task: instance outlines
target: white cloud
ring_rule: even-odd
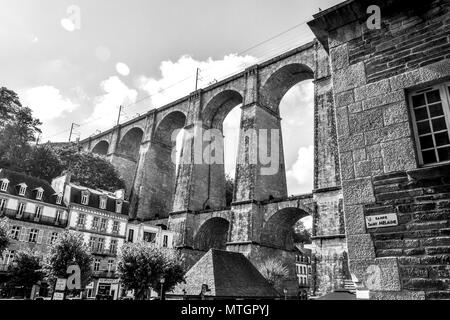
[[[118,76],[112,76],[101,82],[100,85],[105,94],[95,98],[94,101],[95,106],[92,114],[87,120],[90,126],[100,130],[108,129],[113,126],[118,114],[117,113],[120,105],[125,105],[136,102],[137,92],[135,89],[131,89],[118,78]]]
[[[298,150],[297,159],[291,168],[286,173],[288,188],[291,194],[298,194],[309,193],[312,191],[313,185],[312,185],[314,169],[314,149],[313,145],[305,147],[300,147]]]
[[[63,97],[58,89],[52,86],[45,85],[26,90],[22,95],[23,104],[30,107],[33,111],[33,115],[43,121],[54,119],[60,117],[67,112],[72,112],[80,106],[69,99],[64,97]]]
[[[182,56],[177,62],[167,61],[163,61],[160,67],[161,75],[161,79],[150,78],[143,76],[139,77],[138,82],[139,88],[151,96],[151,103],[152,107],[160,107],[195,90],[195,74],[198,67],[200,70],[198,88],[204,87],[216,80],[220,80],[257,62],[257,58],[250,56],[239,56],[235,54],[231,54],[226,56],[221,60],[214,60],[210,58],[205,61],[198,61],[187,55]]]

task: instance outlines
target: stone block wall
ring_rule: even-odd
[[[402,278],[402,261],[397,258],[401,248],[380,248],[377,238],[366,230],[365,217],[372,204],[383,212],[382,201],[409,201],[418,205],[406,216],[401,212],[405,207],[398,207],[399,228],[407,228],[404,223],[410,223],[416,209],[420,210],[421,200],[415,197],[424,195],[423,189],[387,190],[379,194],[384,175],[399,172],[401,177],[408,171],[419,167],[408,102],[408,91],[449,79],[450,75],[450,44],[449,40],[450,22],[450,3],[438,0],[420,4],[418,8],[413,5],[395,9],[381,4],[381,29],[368,29],[364,19],[348,23],[328,32],[328,38],[336,114],[347,239],[351,271],[361,284],[372,291],[375,298],[424,298],[423,294],[411,294],[408,290],[417,290],[423,282]],[[402,242],[401,253],[420,253],[423,257],[416,261],[425,265],[431,251],[426,249],[407,251]],[[411,240],[422,238],[424,231],[412,231]],[[439,230],[444,226],[435,221],[430,225]],[[430,201],[436,204],[437,198]],[[408,228],[414,228],[415,222]]]

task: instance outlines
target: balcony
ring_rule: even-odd
[[[115,270],[110,271],[106,270],[100,270],[98,271],[93,271],[93,275],[94,277],[103,278],[117,278],[118,276],[115,271]]]
[[[117,255],[117,250],[111,252],[110,250],[100,249],[91,249],[91,253],[95,255],[108,256],[112,257],[116,257]]]
[[[20,215],[17,210],[7,209],[5,209],[0,212],[0,217],[7,217],[11,219],[31,222],[52,226],[66,227],[67,225],[67,219],[59,219],[43,216],[37,218],[34,213],[24,212]]]

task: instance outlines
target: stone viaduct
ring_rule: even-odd
[[[350,277],[348,272],[344,221],[333,93],[328,54],[318,41],[313,41],[248,69],[160,108],[151,110],[139,117],[80,142],[85,150],[104,155],[114,164],[126,182],[127,192],[132,206],[130,218],[151,223],[163,223],[176,233],[176,246],[182,250],[206,251],[210,248],[220,248],[244,253],[255,265],[267,257],[277,257],[292,262],[291,278],[295,279],[292,227],[301,218],[311,214],[313,218],[313,230],[315,289],[318,294],[343,286],[343,280]],[[282,137],[279,104],[286,92],[296,84],[307,79],[314,79],[314,189],[307,195],[288,197],[282,144],[284,139],[291,139],[296,137]],[[242,111],[232,207],[226,207],[224,165],[215,163],[196,163],[192,154],[195,137],[201,137],[205,130],[213,128],[220,130],[227,114],[235,107],[241,107]],[[247,133],[254,131],[277,129],[280,134],[265,136],[270,150],[278,150],[278,161],[274,174],[263,174],[268,165],[259,159],[252,161],[260,151],[262,138]],[[175,144],[172,134],[180,129],[185,130],[178,170],[172,160]],[[289,289],[295,290],[292,280]]]

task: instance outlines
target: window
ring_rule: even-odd
[[[311,267],[308,267],[308,274],[312,275],[311,274]]]
[[[22,185],[18,185],[20,186],[19,193],[20,196],[24,196],[26,192],[27,187],[26,184],[20,184]]]
[[[56,204],[58,204],[58,205],[62,203],[62,194],[58,194],[56,200]]]
[[[11,264],[14,260],[15,255],[15,251],[13,250],[6,250],[5,258],[4,260],[4,264],[7,265]]]
[[[6,199],[0,198],[0,212],[3,212],[5,210],[6,206]]]
[[[50,245],[53,245],[56,241],[58,237],[58,233],[56,232],[52,232],[50,239]]]
[[[133,242],[134,238],[134,231],[133,229],[129,229],[128,236],[128,242]]]
[[[91,235],[89,242],[89,246],[92,252],[96,251],[95,250],[95,244],[97,240],[97,238],[92,236]]]
[[[113,259],[109,259],[108,262],[108,272],[110,272],[114,271],[114,261]]]
[[[92,228],[93,230],[97,230],[99,226],[99,217],[94,217],[92,221]]]
[[[96,248],[96,252],[98,253],[102,253],[104,248],[104,243],[105,239],[103,238],[98,238],[97,241]]]
[[[86,192],[84,192],[82,193],[81,204],[86,205],[88,205],[89,201],[89,194]]]
[[[77,225],[77,227],[84,228],[85,224],[86,217],[85,214],[80,213],[78,216]]]
[[[122,211],[122,201],[118,200],[116,202],[116,213],[121,213]]]
[[[37,188],[36,199],[38,200],[42,200],[43,194],[43,190],[39,188],[38,190]]]
[[[100,258],[99,260],[98,258],[94,260],[94,271],[99,271],[100,267]]]
[[[1,179],[0,191],[7,191],[7,189],[9,184],[9,180],[5,179],[3,179],[2,181]]]
[[[117,252],[117,240],[111,240],[110,245],[110,253],[112,254],[116,254]]]
[[[17,211],[17,215],[22,216],[25,210],[26,204],[24,203],[19,203]]]
[[[119,232],[119,221],[113,221],[113,225],[112,232],[116,234],[120,233]]]
[[[40,219],[42,215],[43,207],[41,206],[36,206],[35,211],[34,219],[37,220],[39,220]]]
[[[169,236],[165,235],[163,237],[163,247],[167,247],[168,245],[168,237]]]
[[[60,221],[62,217],[63,212],[61,210],[57,210],[56,213],[55,221],[57,222],[61,222]]]
[[[100,224],[100,231],[106,231],[107,219],[103,218],[102,217]]]
[[[37,238],[38,236],[39,230],[35,229],[31,229],[30,232],[28,240],[30,242],[35,243],[37,242]]]
[[[442,162],[450,160],[450,137],[449,133],[450,123],[450,83],[434,86],[426,89],[413,92],[410,96],[410,102],[412,109],[412,116],[414,125],[416,141],[419,151],[419,163],[424,165]]]
[[[101,197],[100,198],[100,209],[106,209],[107,199],[107,198],[103,196]]]
[[[143,236],[143,240],[146,242],[154,242],[156,237],[156,233],[146,232],[144,232]]]
[[[19,238],[21,227],[19,226],[13,226],[11,229],[10,233],[10,237],[15,240],[19,240]]]

